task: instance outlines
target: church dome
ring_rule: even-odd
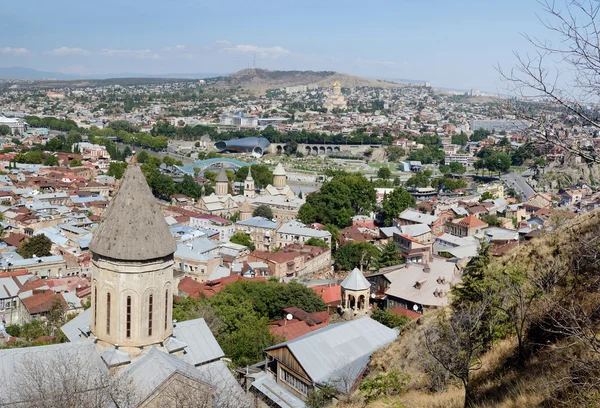
[[[176,243],[165,221],[161,210],[146,181],[139,164],[135,163],[129,163],[118,192],[110,203],[106,212],[104,220],[95,233],[89,248],[95,254],[111,259],[129,261],[143,261],[165,257],[173,254],[176,249]]]
[[[281,163],[278,163],[273,173],[274,176],[286,176],[286,172]]]

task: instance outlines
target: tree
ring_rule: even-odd
[[[393,313],[389,310],[376,309],[371,313],[371,318],[386,326],[390,328],[397,328],[401,329],[405,326],[411,321],[409,317],[404,316],[400,316]]]
[[[456,162],[452,162],[448,165],[451,174],[460,175],[464,174],[466,171],[466,167],[460,163]]]
[[[273,214],[272,210],[269,206],[265,205],[259,205],[253,212],[253,216],[256,217],[262,217],[270,220],[273,219]]]
[[[123,176],[127,166],[127,162],[112,162],[109,164],[109,168],[106,175],[114,177],[117,179],[121,179]]]
[[[480,198],[479,202],[483,202],[487,200],[492,200],[495,198],[493,194],[488,191],[484,191],[486,192],[483,192]]]
[[[377,172],[377,177],[381,179],[386,179],[384,180],[390,179],[392,174],[390,169],[386,166],[383,166],[379,168]]]
[[[467,146],[466,145],[468,141],[468,137],[465,133],[461,132],[460,134],[454,135],[452,136],[451,141],[452,144],[463,146]]]
[[[410,187],[417,188],[424,188],[430,185],[431,170],[424,170],[418,172],[406,181],[406,185]]]
[[[336,269],[349,271],[355,268],[359,268],[362,270],[368,270],[374,262],[376,262],[380,251],[373,244],[366,242],[350,242],[338,248],[334,258],[335,258],[335,265]]]
[[[185,174],[181,182],[175,184],[174,188],[177,193],[196,199],[200,198],[202,188],[199,184],[195,182],[194,178],[191,175]]]
[[[462,382],[465,391],[464,408],[472,407],[473,398],[470,380],[472,371],[480,369],[481,365],[480,357],[484,351],[485,342],[480,336],[483,323],[483,319],[486,309],[485,304],[470,304],[454,308],[450,316],[440,315],[437,323],[425,330],[425,342],[428,353],[445,369]]]
[[[7,125],[0,125],[0,135],[4,136],[7,135],[11,135],[12,133],[12,132],[11,128]]]
[[[143,164],[147,161],[150,156],[145,150],[142,150],[141,152],[137,154],[136,158],[138,163]]]
[[[525,36],[530,45],[534,47],[534,52],[524,54],[516,52],[517,66],[508,71],[498,67],[500,73],[506,82],[509,94],[515,97],[506,102],[505,108],[522,120],[531,121],[528,131],[537,141],[559,147],[582,158],[589,163],[600,163],[600,157],[596,149],[581,145],[567,132],[556,132],[554,125],[564,124],[566,120],[590,128],[592,133],[600,128],[600,123],[597,118],[596,110],[590,106],[590,101],[597,97],[600,86],[599,76],[600,72],[600,28],[597,21],[600,3],[590,0],[560,2],[548,1],[541,2],[542,10],[546,17],[540,21],[557,40],[548,41],[536,36]],[[545,104],[538,104],[534,110],[518,102],[523,96],[531,100],[550,101]]]
[[[488,214],[486,215],[481,217],[481,220],[486,223],[490,226],[500,227],[501,225],[500,221],[496,215],[492,215]]]
[[[17,252],[24,258],[31,258],[34,256],[39,257],[50,256],[51,254],[52,241],[47,237],[43,234],[35,235],[26,242],[23,245]]]
[[[44,163],[42,163],[46,166],[58,166],[59,164],[57,157],[51,154],[48,154],[44,160]]]
[[[413,207],[416,203],[415,198],[402,187],[397,187],[387,196],[386,196],[382,204],[382,213],[381,211],[384,226],[390,226],[393,224],[393,220],[398,217],[399,214],[407,208]]]
[[[303,243],[306,245],[311,246],[315,246],[323,248],[325,248],[329,247],[329,245],[325,240],[312,237]]]
[[[82,163],[80,159],[74,158],[74,160],[73,158],[69,164],[69,167],[78,167],[82,165]]]
[[[397,246],[392,242],[390,242],[385,245],[383,249],[379,255],[377,261],[377,267],[380,268],[395,265],[402,263],[399,252]]]
[[[247,176],[250,170],[257,188],[264,188],[273,183],[273,174],[271,170],[265,165],[259,164],[253,164],[251,167],[245,166],[240,167],[237,171],[235,181],[243,182]]]
[[[235,233],[230,239],[230,242],[246,246],[247,247],[252,251],[255,249],[255,246],[250,238],[246,233],[242,232],[237,232],[239,233]]]

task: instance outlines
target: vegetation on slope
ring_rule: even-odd
[[[408,325],[397,342],[374,356],[370,369],[370,379],[387,372],[396,371],[409,378],[403,393],[395,396],[388,395],[368,401],[367,406],[378,407],[517,407],[594,407],[600,404],[599,384],[600,372],[600,300],[598,267],[600,260],[600,212],[592,212],[558,228],[542,238],[523,244],[504,257],[492,259],[485,250],[465,269],[463,285],[454,292],[452,306],[425,316],[419,322]],[[358,392],[339,406],[344,407],[365,406],[365,393]]]

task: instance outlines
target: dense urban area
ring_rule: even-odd
[[[546,78],[529,71],[538,96],[491,95],[475,89],[465,92],[438,89],[427,82],[397,82],[359,78],[331,71],[278,71],[250,68],[230,75],[204,79],[130,78],[104,80],[0,79],[0,371],[6,382],[0,391],[0,405],[23,407],[343,407],[501,407],[599,406],[598,282],[600,175],[598,108],[595,102],[577,104],[564,95],[539,84]]]

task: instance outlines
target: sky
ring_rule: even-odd
[[[412,79],[429,81],[435,87],[466,89],[474,88],[493,92],[502,86],[495,65],[510,68],[517,63],[512,51],[524,52],[531,49],[522,33],[547,39],[550,34],[537,19],[542,10],[536,0],[368,0],[277,0],[234,1],[230,0],[105,0],[101,2],[74,0],[5,2],[0,9],[0,67],[20,66],[45,71],[84,75],[136,73],[148,74],[189,73],[229,73],[253,66],[255,58],[257,68],[291,70],[329,70],[367,77]]]

